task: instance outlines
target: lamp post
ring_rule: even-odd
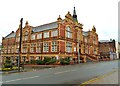
[[[20,31],[20,38],[19,47],[19,51],[18,64],[18,72],[20,72],[20,66],[21,54],[21,48],[22,36],[22,26],[23,18],[21,18],[20,23],[20,29],[19,27]]]
[[[78,39],[77,37],[78,41],[78,65],[80,62],[80,42],[79,37],[80,39],[80,33],[78,29]]]
[[[79,44],[80,46],[80,41],[78,41],[78,65],[80,62],[80,49]]]

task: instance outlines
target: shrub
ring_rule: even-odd
[[[50,61],[52,59],[48,57],[45,57],[43,61],[46,63]]]
[[[24,65],[25,64],[30,64],[30,62],[29,61],[25,61]]]
[[[47,65],[49,65],[50,64],[50,60],[49,62],[44,63]]]
[[[38,65],[42,65],[46,64],[47,65],[56,63],[56,59],[48,58],[50,57],[45,57],[43,61],[41,60],[36,60],[36,64]]]
[[[9,68],[2,68],[2,71],[11,71],[13,69]]]
[[[30,63],[31,64],[36,64],[36,61],[35,60],[31,60]]]
[[[12,68],[12,61],[10,59],[6,59],[4,65],[5,68]]]
[[[51,59],[50,62],[50,64],[52,64],[56,63],[57,60],[55,59]]]
[[[12,68],[12,65],[10,64],[5,63],[4,66],[6,68]]]
[[[51,61],[46,62],[46,65],[52,64],[56,63],[56,60],[54,59],[49,60]]]
[[[40,60],[36,60],[36,64],[39,65],[44,65],[45,64],[44,61]]]
[[[66,58],[64,59],[61,58],[60,60],[60,64],[63,65],[69,65],[70,64],[70,60]]]
[[[70,63],[70,62],[65,60],[64,62],[63,60],[63,65],[69,65]]]
[[[70,62],[70,58],[68,57],[64,59],[66,60],[64,61]]]

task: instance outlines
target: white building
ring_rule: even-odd
[[[119,59],[120,57],[120,42],[116,42],[116,49],[117,59]]]

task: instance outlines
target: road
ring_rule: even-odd
[[[102,75],[107,73],[111,71],[113,71],[118,68],[118,61],[108,61],[104,62],[100,62],[96,63],[97,62],[92,63],[94,62],[86,63],[81,63],[76,65],[72,65],[61,67],[53,68],[49,69],[45,69],[41,70],[28,72],[20,73],[11,74],[5,75],[0,76],[1,78],[2,76],[2,82],[0,83],[7,84],[80,84],[86,81],[91,79]]]

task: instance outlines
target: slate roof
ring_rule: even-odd
[[[56,21],[57,22],[48,23],[50,24],[45,24],[40,26],[34,27],[32,27],[32,31],[35,32],[40,32],[41,31],[53,29],[58,27],[58,22]]]
[[[88,36],[88,31],[85,32],[84,30],[82,33],[83,36]]]
[[[15,33],[11,33],[4,38],[11,38],[16,36],[16,33],[14,32]]]
[[[48,30],[53,29],[58,27],[58,22],[56,22],[58,21],[54,22],[42,25],[34,27],[32,27],[32,31],[34,32],[38,32]],[[16,36],[16,34],[17,33],[13,32],[9,34],[4,38],[11,38]]]
[[[98,41],[102,43],[103,42],[113,42],[110,40],[102,40]]]

